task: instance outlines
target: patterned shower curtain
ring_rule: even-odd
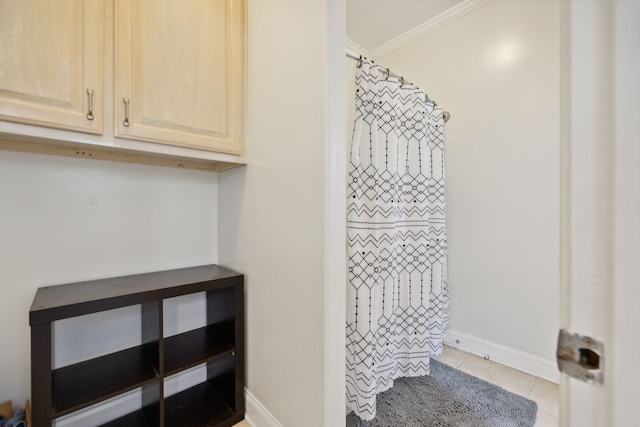
[[[377,65],[364,60],[356,77],[356,116],[350,153],[347,224],[348,240],[347,385],[347,402],[359,417],[368,421],[375,417],[377,394],[392,387],[394,378],[429,374],[430,357],[442,352],[443,338],[448,326],[447,251],[445,219],[444,166],[444,129],[443,110],[432,103],[424,93],[408,85],[401,86],[396,78],[384,79]]]

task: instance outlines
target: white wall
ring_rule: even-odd
[[[550,375],[554,375],[555,342],[559,321],[559,93],[560,71],[559,1],[496,1],[433,31],[379,59],[380,63],[416,83],[453,115],[446,128],[447,217],[449,252],[449,284],[451,295],[451,327],[462,347],[496,351],[491,356],[512,364],[519,364],[513,358],[527,359],[533,363],[543,362]]]
[[[325,330],[325,311],[331,311],[325,300],[326,280],[325,259],[330,256],[325,237],[332,232],[325,227],[326,211],[334,202],[344,203],[344,89],[329,76],[328,63],[335,63],[338,79],[343,81],[344,12],[340,15],[328,1],[275,0],[271,1],[253,0],[249,2],[249,67],[248,86],[249,102],[246,152],[249,166],[219,173],[220,231],[220,264],[245,272],[247,309],[247,389],[284,426],[335,426],[329,416],[344,422],[344,374],[335,380],[336,390],[328,390],[325,376],[344,369],[344,311],[344,226],[335,228],[342,239],[334,253],[341,260],[334,265],[340,279],[331,284],[331,290],[337,289],[336,305],[337,330]],[[332,114],[327,110],[338,86],[338,114],[343,126],[332,130],[327,126]],[[325,333],[337,336],[337,363],[330,361],[336,354],[326,354]],[[336,200],[327,186],[332,165],[340,189]],[[328,39],[328,28],[334,20],[343,22],[331,30],[343,32],[339,41]],[[339,396],[337,408],[324,407],[327,395]],[[343,162],[328,163],[329,145],[336,148],[337,158]],[[333,130],[340,136],[328,145],[327,140]],[[340,60],[327,59],[327,54],[337,53]],[[254,414],[250,406],[248,415],[255,423]],[[327,44],[336,43],[335,50],[329,51]],[[344,222],[343,209],[337,211]]]
[[[3,349],[0,353],[0,401],[11,398],[19,408],[29,396],[30,380],[29,309],[37,288],[42,286],[213,263],[217,262],[217,173],[22,153],[0,151],[0,338]],[[82,322],[66,322],[67,330],[57,328],[57,364],[61,365],[88,355],[127,346],[139,339],[139,330],[136,326],[136,308],[105,316],[108,323],[99,334],[91,334]],[[179,307],[172,307],[178,317],[184,318]],[[82,337],[82,345],[78,346],[78,337]],[[77,347],[72,352],[69,343]]]

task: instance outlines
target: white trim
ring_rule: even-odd
[[[640,125],[637,120],[640,113],[640,100],[637,95],[640,91],[640,54],[640,2],[616,2],[614,16],[615,28],[613,52],[615,72],[614,77],[614,95],[613,116],[615,140],[614,145],[614,198],[613,270],[613,281],[612,340],[605,351],[614,369],[605,374],[612,385],[613,398],[609,406],[613,412],[612,425],[624,425],[634,419],[638,405],[637,386],[640,381],[640,373],[636,367],[637,355],[640,351],[640,341],[628,337],[637,337],[637,326],[640,322],[640,315],[636,305],[640,298],[640,289],[637,285],[640,274],[638,259],[640,252],[640,170],[638,164],[640,157]]]
[[[368,50],[361,46],[359,44],[348,38],[345,38],[346,42],[346,48],[354,52],[355,53],[360,54],[366,57],[372,57],[371,53]]]
[[[246,407],[245,420],[251,427],[283,427],[282,425],[253,394],[249,390],[245,388]]]
[[[635,366],[613,366],[615,350],[613,317],[618,309],[613,305],[615,288],[614,243],[614,158],[619,141],[615,132],[615,83],[615,73],[621,63],[615,56],[615,48],[627,42],[616,37],[620,23],[614,16],[618,1],[596,1],[568,0],[562,11],[569,15],[562,18],[562,41],[568,43],[561,80],[567,87],[562,90],[562,151],[567,154],[561,165],[561,183],[568,210],[562,217],[561,230],[567,230],[561,268],[566,271],[561,282],[562,293],[567,296],[561,317],[560,327],[604,341],[606,347],[599,363],[604,363],[604,387],[594,387],[572,378],[561,382],[560,422],[563,427],[589,427],[623,425],[613,419],[615,402],[619,397],[614,393],[611,375],[615,369],[632,372]]]
[[[450,330],[445,337],[445,343],[450,346],[482,357],[488,356],[490,360],[556,383],[558,383],[560,376],[554,361],[545,359],[538,356],[515,349],[478,337],[463,333],[458,331]]]
[[[571,182],[571,132],[570,128],[571,114],[570,104],[571,88],[571,6],[569,1],[563,1],[560,5],[560,14],[561,18],[560,27],[560,154],[560,204],[559,221],[560,237],[559,241],[560,281],[560,328],[570,326],[571,310]],[[570,380],[568,376],[562,375],[560,379],[559,396],[559,425],[565,427],[569,425],[571,400],[570,393]]]
[[[332,0],[327,3],[327,43],[326,64],[327,70],[325,115],[326,119],[325,165],[324,214],[324,361],[324,426],[337,426],[345,422],[346,413],[340,410],[345,406],[346,396],[345,338],[347,269],[346,213],[347,175],[346,142],[347,115],[345,98],[346,90],[345,59],[343,51],[345,47],[345,0]]]
[[[370,56],[374,58],[379,58],[415,40],[432,31],[464,16],[488,4],[494,0],[467,0],[449,9],[429,20],[400,35],[370,51]]]

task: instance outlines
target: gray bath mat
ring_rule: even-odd
[[[347,417],[347,427],[430,427],[434,426],[489,427],[532,427],[536,422],[537,404],[533,401],[505,390],[497,386],[431,359],[431,376],[395,379],[393,388],[377,395],[377,414],[375,419],[369,422],[361,420],[352,411]]]

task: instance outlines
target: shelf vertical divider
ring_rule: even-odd
[[[144,415],[147,425],[163,427],[164,423],[162,413],[160,412],[163,408],[162,389],[162,381],[155,381],[142,387],[142,408],[141,410]]]
[[[53,324],[50,322],[31,325],[31,372],[32,416],[32,424],[34,427],[45,426],[50,426],[52,418],[52,332]]]
[[[164,351],[163,346],[163,306],[162,299],[154,301],[146,302],[141,304],[141,310],[142,344],[145,349],[146,356],[150,357],[158,374],[158,380],[142,388],[142,410],[146,418],[151,425],[156,425],[160,427],[164,427],[164,416],[163,418],[164,407],[163,390],[164,386],[163,375],[164,364],[163,355]]]
[[[207,324],[212,325],[217,324],[222,326],[217,333],[225,334],[224,338],[233,344],[234,376],[236,367],[237,355],[237,292],[238,284],[233,286],[210,290],[206,292],[207,316]],[[228,373],[228,362],[220,361],[215,362],[211,362],[207,364],[207,380],[232,410],[234,414],[238,412],[238,407],[236,395],[231,389],[230,385],[235,386],[235,379],[231,385]],[[233,321],[233,325],[229,324]]]
[[[235,377],[235,413],[245,413],[245,395],[244,391],[245,377],[245,345],[244,341],[245,319],[244,309],[245,305],[244,298],[244,284],[242,280],[238,285],[234,286],[235,290],[235,314],[234,318],[235,324]]]

